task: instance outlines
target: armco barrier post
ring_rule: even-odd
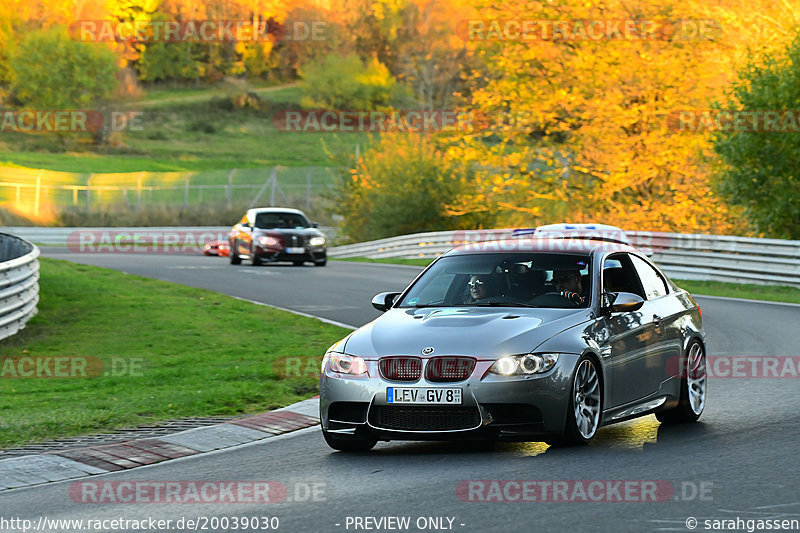
[[[39,265],[38,258],[40,253],[38,247],[23,239],[12,235],[0,233],[0,339],[5,338],[24,328],[29,319],[35,315],[37,311],[36,307],[39,297],[38,293]]]

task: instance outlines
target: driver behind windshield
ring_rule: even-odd
[[[469,293],[465,303],[471,303],[496,295],[496,291],[490,276],[482,275],[472,275],[467,285]]]
[[[556,271],[553,275],[553,281],[560,295],[571,300],[579,305],[583,305],[585,301],[583,294],[582,280],[580,271],[576,270],[566,270],[564,271]]]

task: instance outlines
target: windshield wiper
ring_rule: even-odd
[[[539,306],[528,304],[516,302],[505,302],[492,301],[488,302],[480,302],[464,305],[470,305],[478,307],[519,307],[534,308],[538,308]]]

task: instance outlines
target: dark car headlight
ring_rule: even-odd
[[[538,353],[536,354],[530,354],[514,356],[506,356],[502,357],[493,363],[489,370],[490,373],[501,375],[515,375],[538,374],[544,373],[550,370],[554,367],[558,360],[559,355],[556,353]]]

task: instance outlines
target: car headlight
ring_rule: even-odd
[[[327,352],[323,360],[322,371],[324,373],[326,364],[331,371],[343,374],[352,375],[361,375],[367,372],[366,362],[360,357],[339,353]]]
[[[312,246],[320,246],[324,245],[326,241],[325,237],[320,236],[316,236],[309,239],[309,244]]]
[[[263,246],[275,246],[279,244],[279,242],[276,238],[269,236],[260,236],[258,239],[259,244]]]
[[[515,356],[505,356],[499,359],[488,369],[492,373],[500,375],[515,375],[538,374],[544,373],[552,369],[558,360],[558,354],[554,353],[544,353],[540,354],[530,354]]]

